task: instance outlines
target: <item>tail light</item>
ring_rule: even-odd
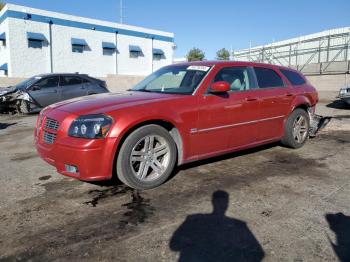
[[[36,137],[39,133],[42,126],[43,121],[44,119],[44,115],[42,113],[41,111],[37,119],[35,131],[35,135]]]

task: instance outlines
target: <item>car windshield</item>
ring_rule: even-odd
[[[131,89],[133,91],[153,92],[162,93],[185,94],[192,94],[202,80],[210,69],[210,67],[206,66],[184,65],[172,65],[164,67],[153,73]]]
[[[16,88],[21,89],[25,89],[29,87],[34,83],[40,79],[41,79],[41,77],[35,76],[33,77],[32,77],[21,82],[15,85]]]

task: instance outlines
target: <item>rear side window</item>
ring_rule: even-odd
[[[89,83],[90,81],[88,79],[82,78],[81,79],[82,83]]]
[[[258,84],[259,88],[264,88],[279,87],[283,87],[284,85],[284,83],[282,79],[274,70],[266,68],[254,67],[256,68],[254,68]]]
[[[280,69],[281,73],[285,76],[292,85],[302,85],[306,83],[305,79],[299,74],[296,72],[288,70],[282,69]]]
[[[70,76],[64,76],[62,79],[61,77],[62,81],[61,86],[78,85],[82,83],[82,79],[80,77]]]

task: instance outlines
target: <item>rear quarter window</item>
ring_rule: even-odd
[[[267,88],[280,87],[284,87],[284,83],[281,77],[273,70],[268,68],[256,67],[254,69],[256,76],[259,88]]]
[[[302,85],[306,83],[305,79],[298,73],[293,71],[282,69],[280,69],[281,73],[285,76],[292,85]]]
[[[62,80],[62,81],[61,85],[63,86],[78,85],[82,83],[82,78],[74,76],[64,76]]]

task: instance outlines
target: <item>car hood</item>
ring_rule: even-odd
[[[6,95],[14,93],[18,90],[17,87],[13,86],[13,87],[0,88],[0,96]]]
[[[129,92],[113,93],[107,93],[95,95],[88,96],[67,100],[49,106],[44,110],[56,109],[58,110],[76,114],[76,115],[105,113],[125,107],[152,102],[163,100],[173,99],[182,95],[142,92]]]

